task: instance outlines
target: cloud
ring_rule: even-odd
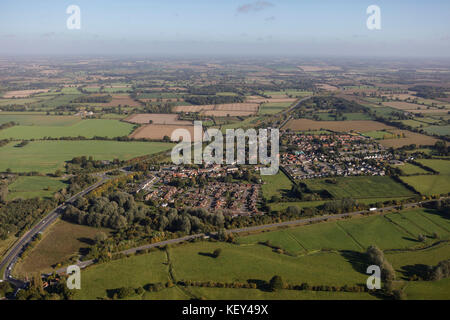
[[[266,1],[255,1],[257,2],[245,4],[237,8],[237,12],[240,13],[248,13],[261,11],[270,7],[271,7],[275,6],[271,3]]]

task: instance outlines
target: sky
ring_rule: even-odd
[[[1,0],[0,5],[0,55],[77,55],[82,54],[97,55],[247,55],[316,56],[450,57],[450,1],[446,0],[287,0],[125,0],[38,0]],[[369,16],[366,11],[369,5],[378,5],[381,13],[381,30],[369,30],[365,24]],[[80,9],[80,29],[68,29],[66,21],[71,16],[65,12],[70,5],[77,5]]]

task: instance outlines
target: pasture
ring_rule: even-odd
[[[13,200],[18,198],[27,199],[37,197],[46,197],[51,198],[53,194],[66,186],[64,182],[59,179],[49,177],[45,176],[20,176],[12,183],[8,187],[9,192],[8,197],[9,200]]]
[[[0,148],[0,171],[5,171],[9,168],[14,172],[28,172],[35,171],[43,173],[50,173],[63,168],[65,161],[68,161],[75,157],[84,155],[91,156],[95,159],[100,160],[112,160],[116,158],[124,160],[139,156],[157,153],[166,150],[168,150],[174,146],[170,143],[150,142],[126,142],[89,140],[91,141],[33,141],[23,147],[15,147],[16,143],[12,142],[7,145]]]
[[[366,263],[362,254],[368,246],[375,244],[385,251],[385,255],[392,264],[401,281],[410,267],[418,264],[431,265],[450,257],[450,245],[445,243],[426,249],[418,249],[419,243],[413,236],[420,231],[426,235],[439,231],[441,239],[449,239],[450,233],[440,226],[443,218],[436,210],[414,209],[401,212],[335,221],[275,230],[238,237],[238,244],[204,241],[172,246],[167,249],[167,254],[161,249],[144,255],[134,256],[90,267],[81,273],[85,284],[75,297],[78,299],[99,299],[107,297],[110,290],[125,286],[136,288],[158,282],[165,283],[169,278],[169,264],[175,280],[230,282],[267,281],[275,274],[280,275],[287,283],[298,284],[305,282],[311,285],[353,285],[364,283],[367,277],[365,273]],[[374,298],[370,294],[362,293],[324,292],[282,290],[272,293],[254,289],[208,288],[174,286],[156,293],[145,292],[143,296],[135,296],[130,299],[185,299],[189,297],[212,299],[248,299],[254,297],[265,297],[273,299],[347,299]],[[443,297],[447,280],[436,282],[407,282],[407,289],[411,286],[429,286],[439,288],[438,293],[424,292],[422,298]],[[270,245],[277,246],[289,254],[279,253],[262,243],[270,240]],[[219,247],[223,252],[216,259],[210,254]],[[429,221],[425,231],[420,229],[424,221]],[[426,243],[431,245],[435,240],[427,237]],[[411,289],[411,298],[419,294],[415,290]],[[440,219],[430,223],[431,217]],[[406,250],[388,251],[391,249],[404,249]],[[406,220],[399,224],[400,219]]]
[[[132,124],[127,123],[116,120],[100,119],[89,119],[76,122],[71,125],[64,125],[60,126],[54,125],[51,126],[39,125],[22,126],[22,125],[12,127],[0,131],[0,139],[5,139],[9,138],[14,139],[22,139],[26,140],[37,139],[43,139],[46,137],[56,138],[67,137],[75,137],[82,136],[86,138],[93,138],[94,136],[98,136],[112,138],[122,136],[126,136],[132,132],[133,128]],[[68,120],[66,123],[71,124]]]
[[[293,119],[288,122],[283,128],[284,130],[289,129],[293,131],[321,130],[323,129],[328,130],[339,132],[347,132],[352,130],[356,132],[367,132],[380,130],[384,129],[388,130],[393,128],[382,123],[374,121],[367,120],[341,121],[316,121],[308,119]]]
[[[401,184],[386,176],[356,176],[352,177],[336,177],[336,184],[326,182],[329,179],[313,179],[305,180],[305,182],[310,189],[318,192],[322,190],[326,190],[336,199],[351,198],[356,199],[379,198],[392,198],[414,196],[413,192],[409,190]]]

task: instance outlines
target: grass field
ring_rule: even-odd
[[[17,123],[22,126],[69,126],[75,124],[80,121],[80,117],[70,116],[48,116],[44,114],[40,113],[28,113],[24,112],[16,113],[2,112],[0,119],[0,124],[13,121]]]
[[[55,170],[63,168],[64,162],[70,160],[74,157],[83,155],[88,156],[93,156],[94,159],[103,160],[111,160],[116,158],[124,160],[143,155],[151,154],[170,149],[173,145],[169,143],[149,142],[127,142],[105,141],[34,141],[23,147],[15,147],[16,143],[10,143],[0,149],[0,171],[5,171],[8,167],[14,172],[25,172],[36,171],[44,173],[54,172]]]
[[[280,197],[291,190],[292,184],[285,174],[281,170],[275,175],[269,175],[261,176],[262,180],[266,183],[262,187],[263,196],[268,200],[270,200],[272,196],[276,195]]]
[[[427,167],[428,167],[440,173],[437,175],[424,175],[404,177],[401,178],[404,182],[411,186],[420,193],[424,195],[429,195],[446,194],[450,192],[450,161],[446,160],[434,159],[418,159],[417,161]]]
[[[446,194],[450,192],[450,188],[449,177],[448,175],[418,175],[420,176],[415,176],[401,177],[402,181],[406,183],[411,186],[420,193],[424,195],[431,195]]]
[[[9,188],[8,200],[12,200],[18,198],[27,199],[37,197],[52,197],[54,193],[67,186],[65,183],[58,179],[45,176],[22,176],[17,178],[13,183],[9,185],[8,190]]]
[[[262,104],[259,110],[259,114],[262,115],[270,114],[274,114],[282,111],[289,107],[292,103],[290,102],[269,102],[271,103],[266,103]]]
[[[410,163],[406,163],[403,165],[397,167],[401,170],[403,175],[426,174],[430,173],[431,172],[427,171],[420,167]]]
[[[314,191],[327,190],[335,199],[350,198],[356,199],[365,198],[390,198],[412,196],[413,192],[409,190],[389,177],[381,176],[357,176],[353,177],[340,177],[336,178],[337,183],[333,184],[325,182],[328,179],[313,179],[305,181],[309,188]]]
[[[286,282],[295,284],[305,282],[311,285],[350,285],[366,283],[365,263],[361,255],[369,245],[375,244],[384,250],[386,256],[396,270],[400,285],[406,285],[408,298],[426,298],[435,297],[442,298],[448,290],[448,281],[430,282],[407,282],[403,281],[407,271],[418,264],[433,265],[450,257],[450,244],[444,243],[425,249],[417,248],[421,244],[410,235],[420,231],[424,234],[439,231],[441,240],[450,238],[450,232],[442,227],[442,223],[450,225],[450,220],[434,210],[414,209],[397,213],[391,213],[386,216],[379,215],[328,222],[264,232],[238,238],[238,244],[202,241],[170,247],[167,254],[161,250],[90,267],[82,272],[82,290],[77,293],[76,299],[90,299],[105,298],[109,290],[125,286],[136,288],[150,283],[165,282],[169,279],[169,264],[175,280],[238,282],[269,280],[275,274],[282,276]],[[192,297],[210,299],[250,299],[254,298],[287,299],[366,299],[375,298],[368,294],[339,293],[283,290],[273,293],[262,291],[258,289],[238,289],[183,287],[176,286],[156,293],[145,292],[143,296],[135,296],[131,299],[188,299]],[[281,254],[260,243],[268,240],[273,245],[280,247],[293,255]],[[211,253],[218,248],[223,250],[218,258],[211,257]],[[435,240],[427,237],[426,244],[432,244]],[[417,287],[428,288],[422,294]],[[403,251],[391,251],[387,249],[406,249]]]
[[[446,136],[450,135],[450,125],[445,125],[441,126],[430,126],[424,129],[427,133],[431,134],[435,134],[439,135]]]
[[[82,250],[90,245],[94,244],[94,236],[100,232],[109,233],[109,229],[100,228],[96,228],[70,223],[62,220],[58,220],[51,228],[44,232],[42,240],[37,245],[28,255],[25,259],[18,263],[14,270],[15,273],[22,276],[28,273],[37,271],[46,272],[54,271],[53,267],[59,268],[63,265],[67,264],[69,258],[79,255]],[[62,264],[57,266],[60,262]]]
[[[170,247],[167,255],[162,250],[90,267],[82,272],[83,286],[75,298],[82,299],[106,298],[108,290],[126,286],[136,288],[151,283],[160,282],[165,283],[169,278],[168,261],[172,268],[172,274],[175,280],[239,282],[246,282],[253,279],[267,281],[276,273],[289,283],[299,283],[306,282],[312,285],[352,285],[366,282],[365,265],[360,255],[368,246],[375,244],[386,251],[385,255],[394,267],[401,281],[411,267],[420,264],[433,265],[450,257],[450,245],[445,243],[426,249],[415,249],[420,243],[410,235],[420,232],[426,235],[439,230],[441,239],[449,239],[450,233],[441,227],[442,222],[450,223],[448,219],[435,211],[424,209],[414,209],[384,216],[380,215],[329,222],[283,229],[239,237],[237,245],[220,242],[198,242]],[[176,287],[154,293],[147,292],[142,296],[131,297],[135,299],[186,299],[192,297],[211,299],[243,299],[260,298],[283,299],[356,299],[375,298],[368,294],[335,293],[285,290],[275,293],[270,293],[255,289],[190,288]],[[440,297],[446,292],[448,285],[447,280],[436,282],[405,282],[412,298],[419,296],[423,298]],[[281,254],[260,243],[268,240],[273,245],[280,247],[294,255]],[[436,287],[439,295],[426,291],[421,294],[415,286]],[[217,259],[209,255],[217,248],[222,249],[222,253]],[[430,244],[436,241],[427,237],[426,243]],[[404,249],[407,251],[389,251],[389,249]]]
[[[110,138],[122,136],[126,136],[132,132],[134,126],[132,124],[123,122],[117,120],[97,119],[95,120],[83,120],[71,125],[57,126],[16,126],[0,131],[0,139],[12,138],[15,139],[42,139],[45,137],[57,138],[64,137],[75,137],[82,136],[87,138],[91,138],[95,136],[109,137]]]

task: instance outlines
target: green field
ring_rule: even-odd
[[[268,200],[272,199],[270,198],[275,195],[281,197],[285,194],[291,190],[292,184],[285,174],[281,170],[275,175],[266,175],[261,177],[264,182],[262,186],[262,190],[263,196]]]
[[[8,186],[9,193],[8,195],[8,199],[11,200],[18,198],[27,199],[37,197],[52,197],[54,193],[67,186],[60,179],[52,178],[45,176],[22,176],[17,178],[13,183]]]
[[[27,113],[23,112],[19,113],[11,113],[1,112],[0,123],[1,124],[12,121],[17,123],[22,126],[69,126],[74,124],[80,121],[80,117],[70,116],[48,116],[42,113],[35,112],[31,113]]]
[[[428,134],[435,134],[439,135],[446,136],[450,135],[450,125],[444,125],[442,126],[430,126],[424,129]]]
[[[314,191],[327,190],[335,199],[350,198],[356,199],[371,198],[391,198],[411,196],[415,194],[401,184],[386,176],[356,176],[352,177],[340,177],[336,178],[337,184],[327,183],[325,179],[313,179],[305,181],[309,188]]]
[[[282,111],[286,109],[293,104],[290,102],[273,102],[271,103],[266,103],[262,104],[259,110],[259,114],[262,115],[269,115],[277,113]]]
[[[364,136],[370,137],[377,140],[387,139],[391,139],[394,137],[393,134],[387,131],[383,131],[379,130],[381,131],[372,131],[366,132],[365,131]]]
[[[75,298],[82,299],[106,298],[108,290],[126,286],[136,288],[151,283],[160,282],[164,283],[170,278],[169,269],[170,264],[174,280],[209,281],[230,282],[267,281],[275,274],[282,276],[287,283],[298,284],[306,282],[312,285],[353,285],[364,283],[367,277],[365,270],[366,266],[361,254],[369,246],[375,244],[384,250],[387,258],[395,268],[400,285],[405,287],[409,298],[444,298],[449,286],[448,280],[433,282],[404,282],[408,270],[420,264],[435,265],[440,261],[450,258],[450,244],[444,242],[426,249],[418,248],[422,244],[411,236],[420,231],[427,236],[431,232],[440,232],[440,240],[450,239],[450,232],[441,227],[442,222],[450,223],[442,214],[432,210],[422,209],[415,209],[396,213],[390,213],[386,217],[381,215],[314,224],[265,232],[238,238],[238,244],[203,241],[169,247],[167,255],[163,250],[93,266],[82,272],[83,286]],[[282,290],[272,294],[258,289],[237,289],[186,287],[176,286],[156,293],[145,292],[142,297],[135,295],[132,299],[185,299],[192,298],[219,299],[250,299],[254,298],[273,299],[362,299],[375,297],[365,293],[342,293]],[[276,253],[272,248],[260,243],[269,240],[272,246],[280,247],[291,254]],[[211,252],[220,247],[223,251],[218,258],[211,257]],[[429,245],[437,240],[428,237],[425,243]],[[428,288],[423,293],[419,293],[419,288]],[[405,249],[393,251],[387,249]]]
[[[415,176],[401,177],[402,181],[406,183],[411,186],[420,193],[424,195],[433,195],[446,194],[450,192],[450,184],[448,175],[418,175],[420,176]]]
[[[64,167],[64,162],[78,156],[93,156],[94,159],[103,160],[112,160],[116,158],[123,160],[129,159],[138,156],[157,153],[172,148],[173,144],[168,143],[150,142],[126,142],[89,140],[91,141],[33,141],[23,147],[16,147],[17,143],[12,142],[7,145],[0,148],[0,171],[5,171],[8,167],[14,172],[27,172],[36,171],[44,173],[48,173],[53,172]]]
[[[346,120],[370,120],[373,118],[369,115],[364,113],[343,113],[337,120],[335,113],[321,112],[320,113],[316,113],[314,114],[319,116],[319,120],[323,121]]]
[[[95,136],[109,137],[110,138],[122,136],[126,136],[132,132],[134,125],[116,120],[94,119],[96,120],[83,120],[71,125],[57,126],[47,126],[35,125],[29,126],[23,125],[16,126],[0,131],[0,139],[12,138],[13,139],[42,139],[45,137],[57,138],[64,137],[75,137],[82,136],[87,138],[91,138]]]
[[[418,159],[417,162],[421,163],[421,164],[434,170],[444,175],[450,175],[450,160],[430,159]]]
[[[406,163],[398,167],[401,171],[403,175],[426,174],[429,174],[430,172],[425,170],[422,168],[413,164],[409,163]]]

